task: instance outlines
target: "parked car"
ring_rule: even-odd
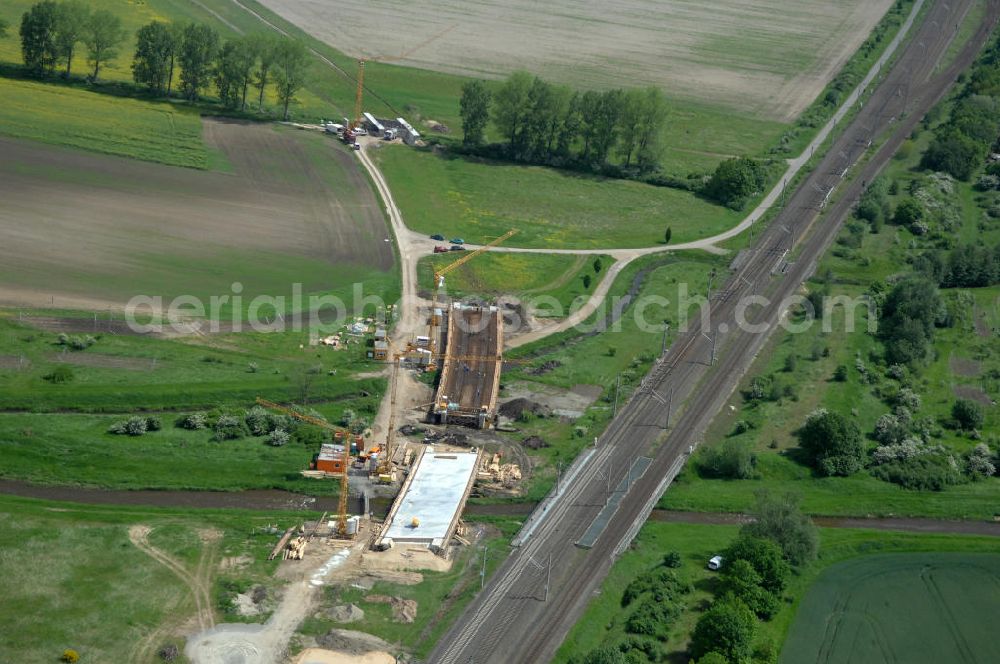
[[[464,239],[459,237],[455,238],[453,238],[449,241],[453,244],[458,245],[463,245],[464,243]]]
[[[708,569],[715,571],[719,570],[723,563],[723,556],[718,555],[711,557],[708,563]]]
[[[449,251],[449,247],[441,245],[436,245],[433,250],[434,253],[445,253]]]
[[[435,234],[430,236],[430,239],[437,241],[444,241],[445,239],[443,235],[441,234]]]
[[[453,244],[450,248],[450,251],[464,251],[466,247],[457,244]]]

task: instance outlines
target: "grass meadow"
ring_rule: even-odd
[[[628,181],[607,179],[539,167],[509,165],[442,156],[433,152],[391,147],[375,152],[377,161],[391,188],[408,227],[424,234],[442,233],[448,238],[461,235],[467,242],[484,243],[515,227],[520,232],[505,243],[511,246],[547,248],[624,248],[662,244],[667,227],[671,228],[673,244],[714,235],[738,223],[742,214],[701,199],[689,192]]]
[[[48,484],[86,485],[113,488],[191,488],[225,490],[277,487],[318,490],[325,488],[305,482],[297,473],[308,464],[314,449],[295,442],[273,448],[257,437],[215,443],[207,430],[191,431],[175,427],[174,421],[188,412],[218,410],[242,415],[258,395],[277,402],[302,402],[304,395],[314,409],[335,422],[346,408],[371,419],[387,384],[384,377],[357,373],[381,369],[364,360],[364,348],[356,344],[341,352],[305,345],[305,334],[247,333],[179,340],[170,340],[96,333],[97,341],[88,350],[62,353],[55,333],[38,331],[10,320],[0,320],[0,400],[6,412],[0,412],[0,441],[5,449],[0,462],[0,476]],[[160,417],[164,428],[135,438],[106,433],[109,426],[133,413]],[[72,366],[74,377],[70,382],[55,384],[42,378],[60,365]]]
[[[446,289],[451,297],[481,296],[493,299],[502,295],[530,298],[554,298],[562,308],[564,316],[579,297],[581,302],[588,298],[614,263],[614,259],[609,256],[488,252],[458,268],[446,276]],[[450,253],[422,257],[418,264],[418,283],[420,288],[430,291],[435,289],[434,272],[456,260],[462,255]],[[584,278],[588,274],[592,280],[589,288],[584,286]],[[595,261],[600,261],[600,271],[595,270]]]
[[[625,637],[624,625],[627,615],[621,608],[622,593],[632,579],[660,563],[665,552],[678,551],[682,557],[681,575],[693,583],[695,589],[687,598],[685,610],[672,626],[666,645],[667,661],[687,662],[686,649],[690,633],[718,584],[718,574],[706,569],[707,560],[725,548],[738,534],[737,526],[682,524],[650,521],[641,530],[632,548],[618,560],[583,616],[573,627],[553,661],[559,664],[575,661],[594,649]],[[961,564],[972,559],[985,560],[996,570],[997,538],[820,528],[821,545],[818,560],[791,576],[784,605],[770,622],[759,623],[755,644],[769,643],[781,650],[793,621],[797,621],[800,606],[814,615],[805,614],[806,627],[815,626],[819,613],[831,611],[832,603],[825,602],[813,609],[807,609],[814,583],[824,584],[825,570],[836,574],[837,563],[847,560],[846,565],[866,566],[877,572],[893,574],[908,566],[886,562],[902,556],[936,558],[943,574],[964,581],[947,589],[951,606],[959,601],[956,588],[984,597],[995,585],[995,570],[990,585],[976,588],[974,579],[987,579],[967,572]],[[877,601],[900,606],[926,588],[906,579],[906,585],[886,587]],[[962,614],[971,620],[960,628],[964,634],[989,634],[989,611],[981,611],[975,615]],[[946,639],[949,631],[942,620],[925,627],[927,638]],[[798,656],[803,650],[782,651],[782,662],[828,661]],[[910,612],[896,611],[895,629],[901,629]],[[864,661],[904,661],[919,664],[943,661],[939,659],[904,659]],[[810,642],[814,648],[822,635],[812,630]],[[840,658],[829,661],[863,661],[851,658]],[[785,648],[799,648],[790,639]],[[951,554],[922,553],[945,551],[963,553]],[[866,598],[873,593],[862,592]]]
[[[5,579],[5,600],[0,607],[0,659],[12,662],[55,662],[67,647],[79,651],[82,662],[135,662],[136,649],[146,636],[156,632],[154,650],[169,642],[184,645],[172,634],[194,611],[194,604],[185,586],[168,569],[129,543],[128,527],[139,522],[153,528],[148,540],[155,546],[180,559],[193,569],[203,550],[197,531],[205,528],[221,531],[222,537],[213,554],[219,558],[249,555],[247,566],[225,573],[266,583],[277,564],[265,562],[266,553],[274,543],[274,536],[250,535],[252,528],[276,522],[287,528],[302,519],[304,513],[288,512],[273,514],[202,510],[196,513],[138,507],[98,507],[0,496],[0,573]],[[213,583],[219,578],[218,566],[211,564],[208,577]]]

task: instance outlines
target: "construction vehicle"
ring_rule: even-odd
[[[348,471],[349,465],[349,444],[342,446],[342,455],[339,467],[341,484],[338,508],[338,519],[336,533],[338,537],[347,537],[347,514],[349,483]],[[337,441],[339,437],[349,437],[351,432],[335,426],[324,420],[301,413],[295,410],[261,398],[257,396],[256,403],[264,407],[284,413],[297,419],[331,431],[333,440]],[[324,452],[321,446],[321,451],[317,458],[315,470],[319,470],[318,465],[319,457]]]

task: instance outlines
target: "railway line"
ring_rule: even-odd
[[[627,546],[668,483],[670,472],[682,465],[789,307],[788,298],[796,294],[834,238],[865,184],[877,175],[927,111],[939,101],[985,43],[1000,13],[1000,0],[990,0],[983,23],[945,70],[935,72],[972,0],[952,0],[933,3],[910,42],[818,164],[787,201],[781,211],[756,240],[741,268],[710,296],[709,311],[678,337],[609,427],[573,481],[550,502],[529,539],[512,554],[431,655],[431,662],[446,664],[473,662],[548,662],[597,589],[619,553]],[[642,455],[652,455],[652,465],[634,481],[611,521],[590,550],[574,546],[605,503],[607,482],[618,483],[633,460]]]

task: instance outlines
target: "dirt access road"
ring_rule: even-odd
[[[785,312],[782,300],[798,290],[832,242],[866,182],[873,180],[928,110],[939,101],[984,45],[1000,11],[1000,0],[991,0],[986,20],[949,68],[934,74],[972,0],[935,1],[909,45],[864,106],[774,221],[758,238],[747,262],[714,296],[708,322],[699,321],[664,354],[597,443],[568,472],[562,490],[531,518],[519,538],[520,547],[509,557],[430,656],[433,663],[450,664],[470,661],[511,663],[548,661],[581,615],[615,560],[628,546],[716,414],[721,409]],[[633,479],[614,513],[588,549],[576,546],[605,505],[607,476],[615,486],[639,457],[648,457],[649,465],[637,479]],[[765,329],[750,330],[736,324],[737,295],[752,290],[771,299],[749,314],[750,322]],[[819,212],[845,172],[864,158],[868,159],[819,220]],[[795,263],[783,265],[785,253],[797,247],[800,253]],[[678,411],[665,410],[667,388]],[[872,156],[867,148],[884,137],[888,138]]]
[[[203,543],[203,549],[195,569],[191,570],[183,563],[174,557],[151,544],[148,537],[152,530],[149,526],[138,524],[130,527],[128,532],[129,538],[133,545],[167,568],[188,588],[195,606],[195,613],[192,620],[201,632],[214,626],[214,604],[212,600],[212,572],[218,558],[218,546],[222,533],[211,529],[199,529],[199,535]],[[180,630],[182,621],[174,619],[166,621],[135,644],[132,653],[132,662],[143,662],[152,661],[156,648],[160,646],[165,639]]]

